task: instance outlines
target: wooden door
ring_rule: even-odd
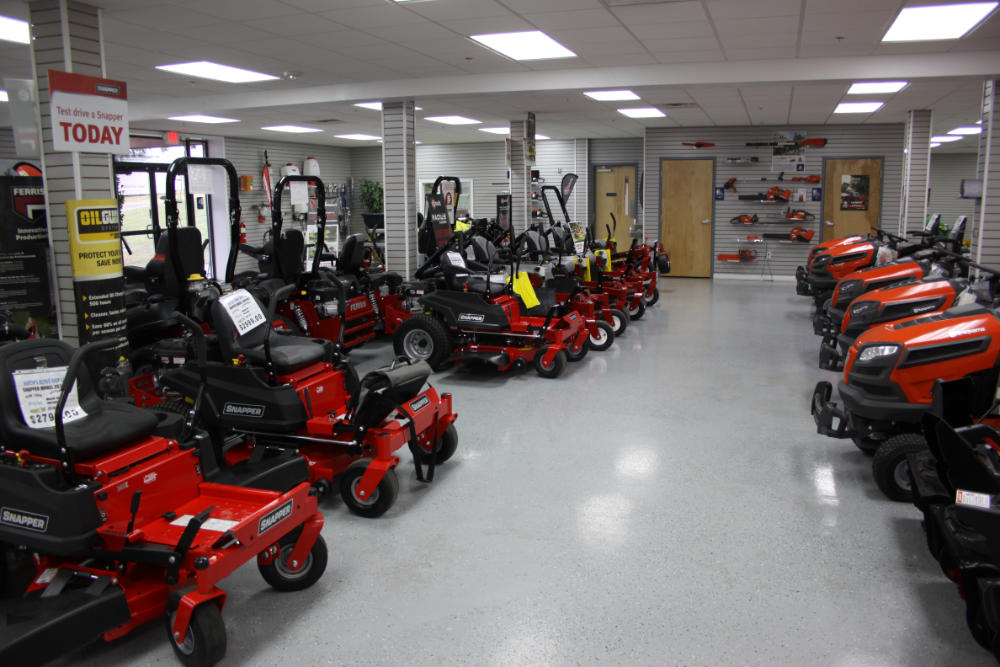
[[[671,276],[690,277],[711,277],[714,159],[682,160],[662,159],[661,164],[660,217],[660,238],[671,259]]]
[[[637,192],[636,166],[631,165],[621,166],[595,166],[594,205],[595,214],[594,235],[596,239],[605,239],[608,233],[607,226],[611,226],[611,235],[616,241],[619,249],[627,249],[631,241],[631,233],[634,222]],[[612,212],[617,223],[612,220]]]
[[[830,240],[854,234],[866,235],[879,221],[881,197],[883,158],[830,158],[824,160],[824,174],[823,241]]]

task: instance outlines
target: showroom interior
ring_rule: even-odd
[[[0,152],[4,224],[0,231],[0,403],[0,656],[5,664],[465,664],[660,664],[975,665],[1000,661],[1000,431],[993,430],[1000,349],[1000,3],[939,0],[57,0],[0,0]],[[41,400],[27,377],[50,383]],[[869,303],[882,319],[861,320]]]

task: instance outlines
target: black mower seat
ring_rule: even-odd
[[[73,348],[64,342],[48,339],[34,339],[0,347],[0,372],[4,373],[0,385],[0,405],[4,414],[0,418],[0,442],[10,449],[25,449],[38,456],[61,460],[60,452],[54,427],[42,428],[31,428],[24,422],[13,376],[14,372],[38,368],[68,366],[73,353]],[[86,416],[64,424],[67,447],[75,460],[90,460],[142,439],[150,435],[158,423],[156,413],[129,405],[104,401],[98,397],[89,378],[84,371],[76,381],[78,401]]]
[[[270,354],[276,374],[286,374],[296,371],[323,360],[329,355],[328,347],[315,340],[279,334],[271,328],[266,320],[261,322],[241,335],[221,299],[211,305],[212,319],[224,358],[236,358],[242,355],[256,365],[264,365],[268,362],[264,343],[265,336],[269,336]],[[261,312],[266,312],[257,298],[247,292]]]

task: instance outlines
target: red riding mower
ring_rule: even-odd
[[[386,330],[394,332],[394,350],[410,359],[427,361],[434,368],[453,361],[480,360],[493,365],[502,371],[532,363],[540,376],[551,378],[558,377],[565,368],[568,358],[580,359],[586,354],[589,333],[582,318],[575,311],[560,315],[558,306],[552,308],[545,317],[532,317],[524,314],[513,284],[522,280],[515,270],[512,284],[492,285],[493,266],[486,266],[486,276],[471,274],[463,256],[463,237],[457,233],[431,254],[415,275],[418,281],[406,287],[414,296],[398,310],[394,308],[386,311]]]
[[[244,274],[234,280],[234,287],[247,288],[264,302],[269,303],[274,292],[290,284],[296,287],[287,298],[278,304],[276,312],[286,328],[308,337],[323,338],[340,344],[348,350],[374,338],[378,317],[375,302],[361,287],[360,282],[352,276],[337,275],[332,269],[321,266],[321,262],[336,259],[338,264],[353,267],[363,262],[364,246],[355,236],[347,238],[339,256],[325,252],[326,209],[323,182],[315,176],[289,175],[281,178],[275,186],[272,198],[272,224],[270,237],[260,249],[242,243],[241,250],[258,258],[260,273],[255,275]],[[316,186],[316,239],[311,267],[304,267],[305,239],[300,229],[283,230],[282,195],[286,185],[294,182],[304,182]]]
[[[832,387],[831,382],[819,382],[814,389],[811,411],[819,433],[837,438],[851,438],[862,451],[874,454],[873,471],[877,485],[888,497],[898,500],[909,499],[911,491],[904,464],[916,437],[921,447],[920,420],[932,407],[934,382],[967,378],[977,386],[996,387],[1000,365],[1000,320],[994,312],[976,303],[929,315],[923,315],[871,328],[860,335],[849,349],[838,391],[844,405],[830,402]]]
[[[994,308],[998,306],[992,295],[996,293],[997,271],[971,262],[961,255],[947,252],[951,259],[950,276],[930,277],[869,291],[850,302],[843,319],[837,326],[836,334],[830,333],[825,334],[820,346],[819,367],[828,370],[842,370],[842,364],[849,348],[860,334],[874,326],[918,315],[930,315],[956,306],[977,302],[984,306]],[[981,276],[971,284],[968,279],[969,268],[977,269]]]
[[[627,310],[632,319],[639,319],[645,311],[646,307],[654,305],[659,301],[659,292],[657,288],[657,278],[658,272],[655,268],[656,252],[655,248],[662,250],[662,245],[657,242],[654,246],[639,243],[639,238],[633,238],[629,250],[623,253],[617,251],[611,236],[611,225],[606,225],[608,235],[604,245],[611,253],[610,258],[598,257],[598,266],[613,278],[619,279],[642,296],[641,306]],[[615,216],[611,213],[612,221],[617,224]],[[609,260],[609,265],[605,264]]]
[[[865,236],[857,235],[850,236],[819,243],[811,248],[807,255],[806,264],[798,266],[795,273],[796,281],[796,294],[804,296],[814,296],[812,284],[808,279],[811,269],[812,262],[816,256],[844,245],[849,245],[859,243],[865,240]]]
[[[392,506],[398,494],[397,451],[406,445],[412,452],[418,481],[433,481],[435,466],[451,458],[458,444],[450,393],[439,395],[433,387],[423,388],[431,371],[427,364],[401,362],[373,371],[360,380],[353,367],[328,341],[301,338],[271,327],[275,307],[297,287],[290,285],[275,292],[266,317],[257,298],[244,289],[220,297],[210,308],[216,336],[208,353],[188,354],[188,364],[162,372],[160,382],[167,390],[190,400],[189,422],[196,419],[207,428],[226,464],[253,459],[255,450],[246,443],[296,450],[306,459],[313,484],[323,496],[337,478],[344,503],[353,513],[366,517],[379,517]],[[189,322],[195,348],[208,348],[205,335]]]
[[[225,628],[220,614],[227,596],[216,584],[254,558],[265,581],[280,591],[307,589],[322,575],[328,558],[320,532],[323,524],[301,460],[281,456],[214,477],[200,437],[186,438],[179,416],[100,400],[83,368],[86,355],[117,345],[117,340],[102,341],[76,352],[60,341],[37,339],[0,348],[0,404],[0,557],[0,582],[6,581],[10,596],[0,602],[0,662],[6,665],[41,664],[100,638],[111,642],[147,622],[165,616],[169,640],[180,661],[188,665],[214,665],[226,651]],[[26,574],[23,586],[13,583]]]
[[[900,257],[906,257],[877,266],[861,269],[846,275],[837,284],[829,301],[821,308],[817,308],[813,318],[814,334],[834,337],[839,330],[849,303],[859,296],[869,291],[902,283],[931,278],[946,277],[956,274],[960,269],[957,265],[965,227],[965,216],[960,216],[947,237],[940,237],[921,232],[916,233],[923,237],[920,243],[907,245],[899,250]],[[903,238],[883,232],[884,236],[896,247],[905,242]]]

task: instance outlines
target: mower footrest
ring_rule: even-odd
[[[103,634],[129,621],[131,616],[124,591],[105,577],[100,577],[84,589],[78,589],[50,597],[32,596],[0,603],[0,664],[13,665],[42,664],[95,641]]]
[[[824,381],[817,383],[812,397],[811,412],[817,427],[817,432],[821,434],[836,438],[847,438],[852,437],[856,434],[849,427],[849,421],[845,412],[836,403],[829,401],[832,394],[832,384]]]
[[[508,354],[504,352],[488,351],[459,350],[451,355],[450,360],[464,360],[477,359],[494,365],[503,368],[510,364],[510,358]]]

